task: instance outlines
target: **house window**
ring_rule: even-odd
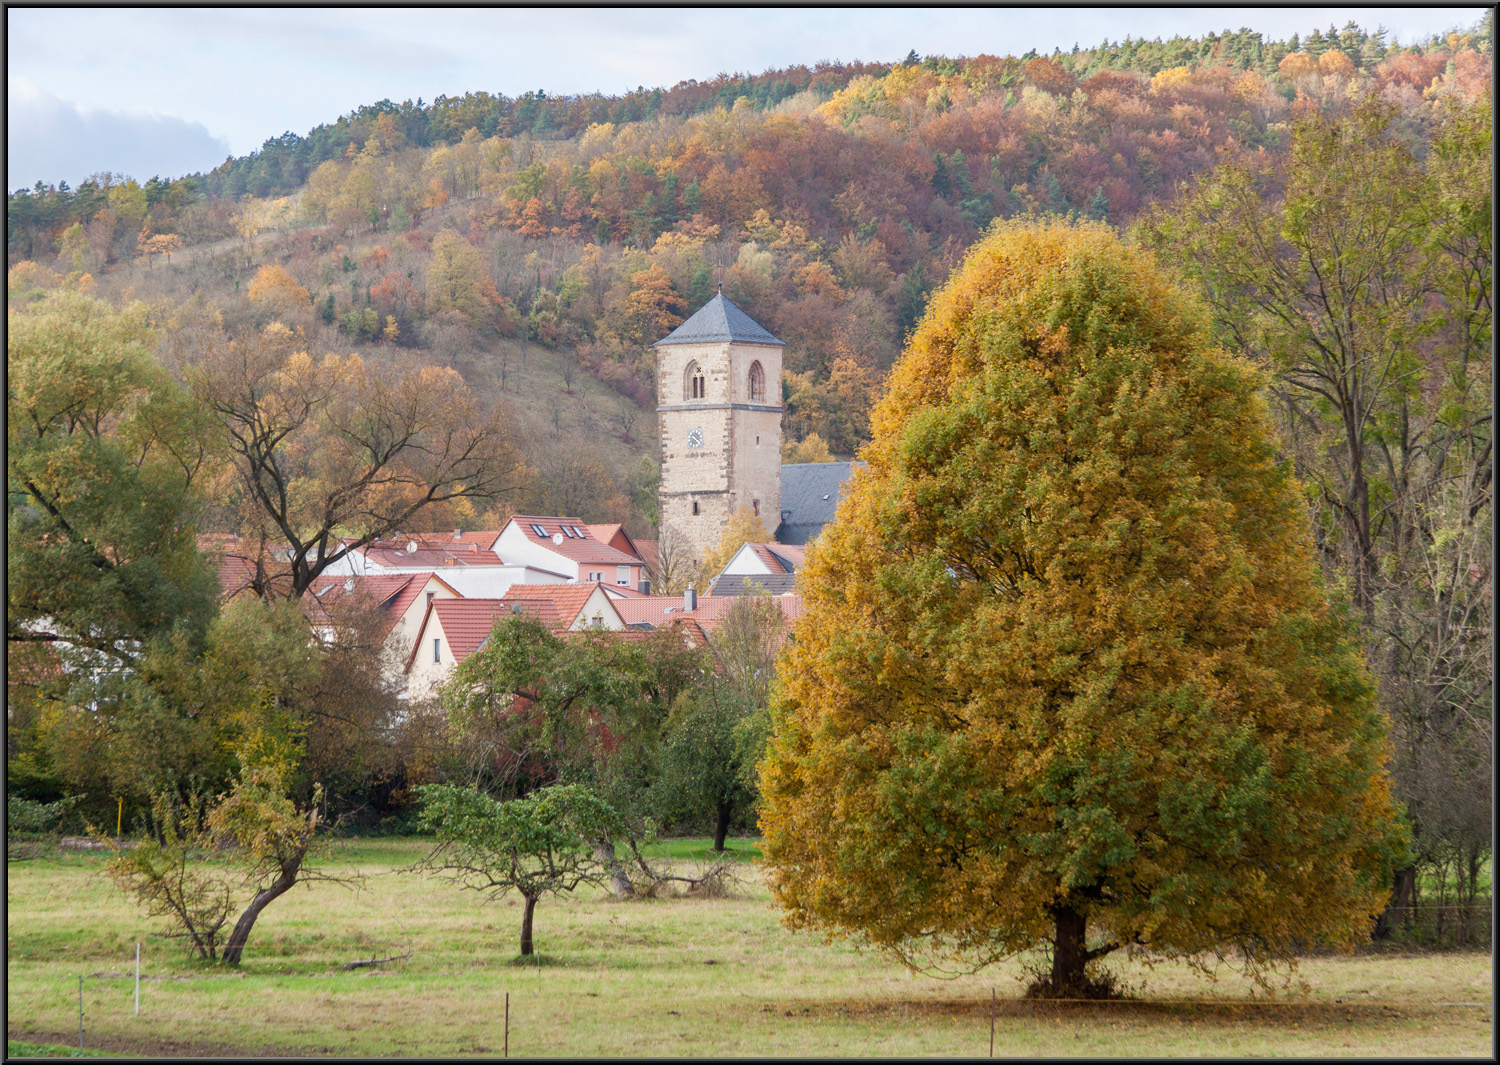
[[[760,513],[760,502],[758,499],[752,501],[753,508],[753,512],[756,517],[759,517]]]
[[[545,528],[539,524],[532,523],[531,527],[539,538],[546,538],[547,534]]]
[[[591,620],[592,627],[598,629],[602,629],[604,625],[602,614],[596,613]]]
[[[435,638],[433,641],[433,659],[434,663],[441,663],[441,640]]]
[[[749,372],[749,394],[751,402],[765,402],[765,375],[761,363],[757,360],[752,363]]]
[[[426,594],[426,603],[430,605],[435,597],[435,591],[427,591]]]
[[[600,572],[588,572],[588,581],[593,582],[602,582],[603,578],[603,574],[601,570]]]
[[[684,400],[699,400],[706,397],[706,382],[702,368],[696,361],[692,361],[688,365],[684,375],[684,389],[683,396]]]
[[[692,503],[692,514],[697,515],[700,513],[699,502],[695,500]]]
[[[631,567],[627,565],[617,566],[617,577],[616,581],[617,585],[628,586],[631,582]]]

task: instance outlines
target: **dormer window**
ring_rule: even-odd
[[[763,368],[759,360],[755,360],[750,366],[748,380],[750,402],[765,402],[765,376]]]
[[[683,397],[685,401],[693,401],[700,400],[706,397],[706,380],[702,367],[695,361],[691,361],[685,371],[684,378],[684,392]]]

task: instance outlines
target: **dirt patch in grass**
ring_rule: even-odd
[[[86,1050],[122,1056],[215,1058],[224,1057],[314,1057],[348,1055],[349,1046],[285,1046],[271,1045],[251,1047],[219,1042],[178,1040],[101,1035],[93,1039],[85,1033]],[[33,1032],[10,1030],[7,1039],[23,1042],[77,1047],[77,1032]]]

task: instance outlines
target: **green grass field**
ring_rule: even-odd
[[[1493,981],[1488,953],[1308,958],[1291,984],[1270,999],[1231,971],[1210,982],[1180,964],[1121,960],[1115,967],[1137,998],[1119,1003],[1043,1004],[1020,999],[1024,970],[1018,961],[950,981],[911,975],[885,958],[782,929],[768,892],[754,877],[754,841],[733,841],[748,879],[745,898],[615,900],[594,889],[538,905],[535,929],[542,965],[515,965],[520,909],[515,898],[486,905],[471,891],[395,871],[422,853],[422,841],[391,839],[339,843],[335,863],[367,873],[366,889],[298,888],[266,909],[237,972],[197,963],[166,939],[100,876],[101,856],[69,853],[10,865],[8,881],[8,1036],[13,1046],[77,1047],[78,975],[84,975],[84,1045],[89,1050],[148,1055],[302,1055],[491,1056],[505,1047],[505,995],[510,994],[509,1053],[520,1056],[984,1055],[988,1052],[991,988],[997,992],[996,1056],[1295,1055],[1490,1056]],[[658,851],[689,866],[708,849],[703,841],[671,841]],[[343,972],[343,962],[410,953],[407,962]],[[141,1015],[134,1016],[134,951],[142,941]]]

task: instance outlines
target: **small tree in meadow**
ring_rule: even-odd
[[[595,842],[617,831],[618,816],[612,807],[591,790],[581,785],[559,785],[536,790],[522,799],[500,802],[476,790],[445,785],[428,785],[418,789],[425,803],[421,816],[422,827],[436,832],[438,843],[413,869],[435,872],[460,885],[498,898],[516,890],[524,900],[519,954],[533,955],[533,922],[536,905],[542,897],[570,892],[584,884],[606,884],[611,864],[600,858]]]
[[[309,867],[308,860],[318,853],[316,834],[319,821],[320,786],[307,806],[300,806],[287,796],[280,772],[270,767],[246,768],[231,791],[210,804],[197,793],[183,803],[164,793],[153,797],[153,813],[161,835],[127,850],[96,832],[114,851],[105,869],[117,887],[138,902],[150,917],[167,917],[166,936],[185,939],[202,958],[237,965],[258,917],[269,904],[300,882],[322,881],[351,884],[359,878],[337,877]],[[226,940],[223,929],[237,908],[241,912]],[[248,903],[241,903],[247,890],[251,893]],[[209,857],[222,851],[222,860]]]

